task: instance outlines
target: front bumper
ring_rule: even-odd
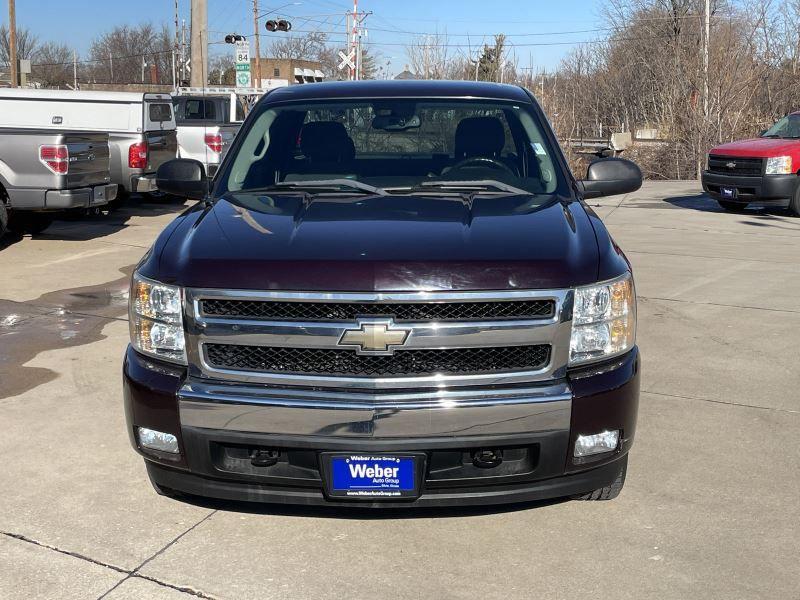
[[[744,203],[753,202],[778,203],[784,203],[794,196],[800,178],[793,174],[781,175],[741,176],[727,175],[703,171],[701,180],[704,191],[715,198]],[[736,190],[736,198],[723,198],[720,190],[724,187]]]
[[[128,430],[133,446],[146,458],[150,477],[156,485],[196,495],[261,502],[388,507],[491,504],[536,500],[585,493],[612,483],[624,466],[635,432],[639,384],[639,357],[636,349],[612,363],[575,371],[565,380],[540,386],[493,388],[450,392],[334,393],[260,386],[186,381],[184,370],[152,361],[129,349],[124,366],[125,399]],[[319,454],[325,451],[364,452],[420,452],[425,455],[422,494],[415,499],[390,502],[331,500],[325,496]],[[621,441],[617,451],[584,459],[571,457],[576,435],[596,433],[607,429],[621,429]],[[137,425],[175,434],[179,439],[180,457],[157,455],[141,450],[134,431]],[[470,454],[480,448],[502,449],[506,458],[498,467],[487,469],[473,466]],[[280,460],[272,466],[253,466],[248,455],[254,449],[278,450]]]

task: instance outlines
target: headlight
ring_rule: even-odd
[[[780,156],[778,157],[771,157],[767,159],[766,169],[765,174],[792,174],[792,156]]]
[[[180,287],[167,285],[149,280],[134,272],[129,302],[130,333],[132,346],[141,353],[186,365],[185,343],[183,327],[183,293]]]
[[[576,365],[612,357],[622,354],[632,348],[635,343],[636,317],[636,307],[635,292],[631,275],[628,273],[621,277],[602,284],[577,288],[575,291],[569,364]]]

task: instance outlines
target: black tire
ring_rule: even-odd
[[[42,232],[50,226],[54,220],[52,216],[46,213],[25,212],[14,213],[9,217],[8,226],[9,230],[19,234],[37,234]]]
[[[790,215],[796,217],[800,217],[800,187],[799,185],[795,192],[793,197],[790,202],[788,208]]]
[[[727,211],[736,213],[741,212],[748,206],[748,203],[730,201],[718,199],[717,201],[720,207]]]
[[[4,236],[7,230],[8,220],[8,212],[4,201],[2,197],[0,197],[0,239]]]
[[[603,501],[615,499],[620,493],[624,485],[626,475],[628,458],[626,454],[619,473],[613,483],[608,486],[603,487],[584,494],[573,496],[571,499],[581,501]]]

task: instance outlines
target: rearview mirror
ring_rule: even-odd
[[[209,183],[207,179],[204,166],[201,162],[191,159],[173,159],[164,163],[158,168],[156,178],[158,190],[172,195],[201,200],[208,194]]]
[[[642,172],[634,162],[619,158],[601,158],[590,163],[585,179],[578,182],[585,199],[612,195],[629,193],[638,190],[642,184]]]

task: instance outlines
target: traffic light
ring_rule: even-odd
[[[237,42],[246,40],[245,36],[238,34],[229,34],[225,36],[224,40],[226,44],[234,44]]]
[[[287,32],[291,30],[292,26],[290,22],[286,20],[280,19],[278,20],[267,20],[265,24],[266,29],[270,32],[281,31]]]

